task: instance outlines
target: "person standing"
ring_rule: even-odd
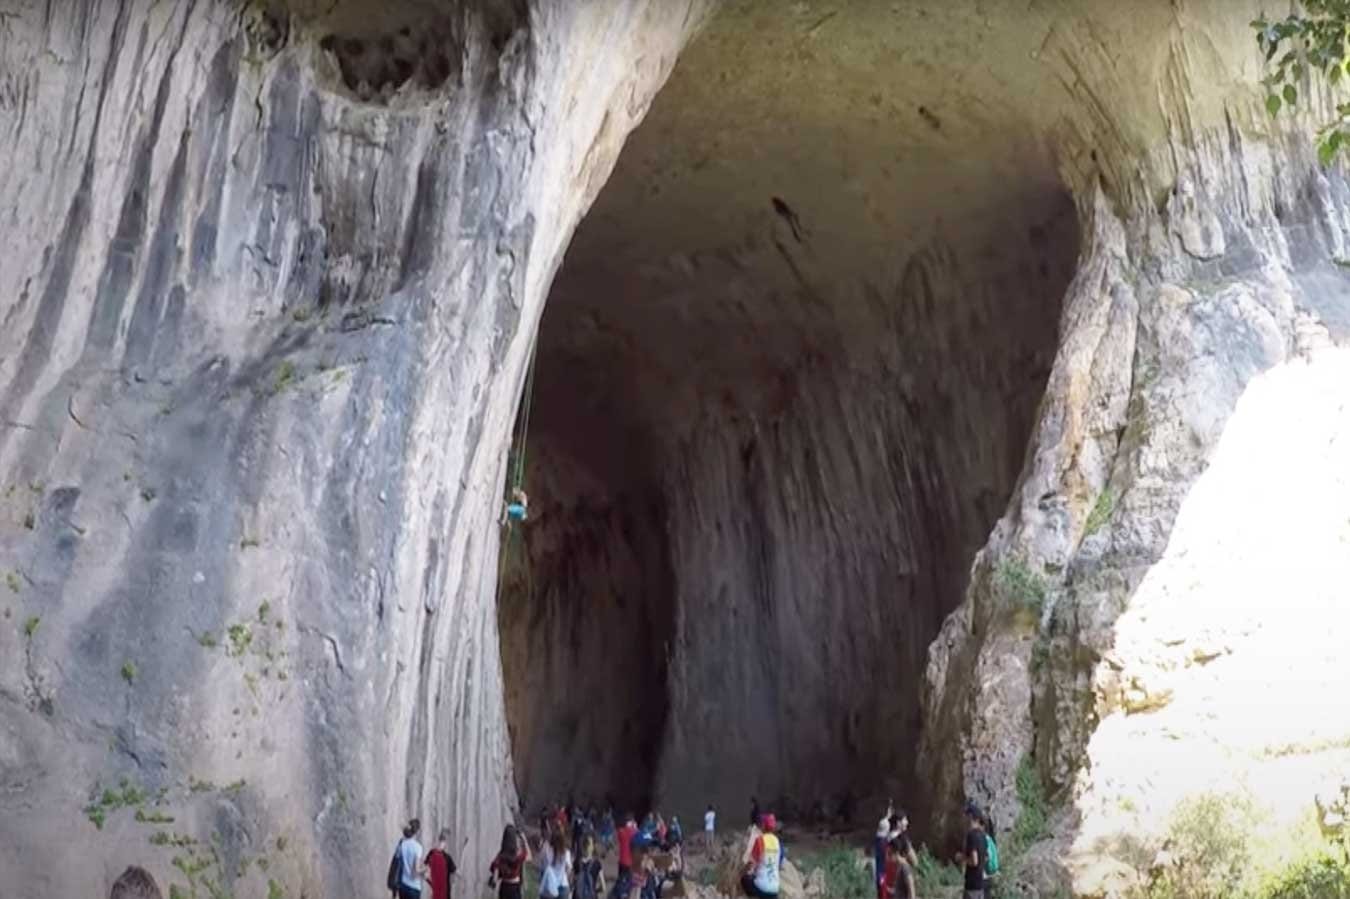
[[[522,883],[524,867],[531,857],[528,843],[514,825],[507,825],[504,829],[499,853],[495,856],[489,867],[489,888],[496,887],[498,891],[498,899],[522,899]]]
[[[578,866],[575,895],[577,899],[600,899],[605,893],[605,882],[602,863],[597,856],[594,837],[589,836],[584,839],[581,856]]]
[[[985,899],[986,875],[985,868],[988,854],[987,841],[982,824],[982,815],[979,809],[972,804],[968,804],[965,810],[965,816],[967,820],[967,832],[960,860],[964,868],[963,899]]]
[[[749,826],[752,828],[759,828],[760,824],[761,812],[759,803],[757,797],[751,796],[750,801],[751,805]]]
[[[638,832],[634,816],[630,813],[625,816],[624,823],[617,833],[618,861],[617,874],[612,895],[613,899],[628,899],[632,886],[633,844]]]
[[[888,803],[885,812],[878,823],[874,837],[873,849],[874,871],[874,878],[879,894],[885,870],[887,855],[887,846],[891,831],[891,820],[894,814],[893,804]]]
[[[783,846],[777,834],[776,819],[772,813],[767,813],[762,816],[760,831],[750,847],[748,866],[742,878],[742,887],[746,896],[755,899],[777,899],[780,886],[780,873],[783,857]]]
[[[917,867],[917,855],[912,844],[908,829],[909,825],[907,814],[904,810],[897,810],[890,818],[891,827],[888,842],[898,844],[902,858],[912,867]]]
[[[544,854],[545,862],[541,875],[539,896],[543,899],[568,899],[570,891],[569,873],[572,866],[572,857],[562,830],[557,828],[553,833],[548,844],[549,851]]]
[[[606,855],[609,850],[615,848],[617,833],[616,825],[612,806],[607,806],[601,820],[600,831],[600,847]]]
[[[704,829],[705,849],[707,853],[712,854],[715,838],[715,832],[716,814],[714,806],[710,802],[704,814]]]
[[[428,872],[428,881],[434,899],[451,899],[451,879],[457,870],[456,864],[449,852],[450,831],[443,828],[439,833],[437,843],[426,857],[426,865]]]
[[[879,890],[880,899],[918,899],[915,879],[913,869],[906,858],[904,846],[901,841],[897,840],[887,844],[885,871]]]
[[[420,832],[420,821],[414,817],[403,830],[403,840],[399,843],[398,852],[400,863],[399,886],[398,891],[399,899],[420,899],[422,892],[422,879],[427,870],[424,859],[424,849],[416,838]]]

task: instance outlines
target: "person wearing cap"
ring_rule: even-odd
[[[781,840],[778,836],[776,817],[771,813],[765,813],[761,818],[760,832],[751,845],[747,867],[742,879],[742,887],[746,896],[761,899],[778,899],[780,884],[780,873],[784,852]]]
[[[983,813],[972,803],[967,803],[965,810],[968,828],[962,852],[958,858],[964,869],[963,899],[986,899],[986,873],[985,868],[988,855],[987,838],[983,829]]]

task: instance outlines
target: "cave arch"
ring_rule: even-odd
[[[956,64],[929,38],[966,25],[967,10],[906,10],[863,4],[822,21],[731,3],[687,50],[577,232],[549,298],[539,332],[528,474],[533,520],[505,551],[499,622],[517,786],[527,809],[571,794],[642,806],[654,801],[691,817],[708,801],[737,810],[752,792],[793,814],[848,812],[860,799],[891,794],[921,809],[928,798],[913,759],[920,725],[919,694],[927,646],[963,594],[970,562],[1009,499],[1055,350],[1061,301],[1079,259],[1079,217],[1048,140],[1034,77],[1013,81],[975,67],[948,81],[932,77]],[[1035,32],[1012,27],[987,35],[992,56],[1026,52]]]

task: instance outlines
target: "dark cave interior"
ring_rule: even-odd
[[[887,39],[863,13],[830,24],[836,45],[815,44],[801,85],[770,85],[755,64],[728,79],[725,60],[794,45],[790,24],[733,10],[720,16],[687,52],[580,227],[552,289],[540,328],[525,474],[532,519],[508,537],[499,618],[517,787],[526,810],[567,797],[606,797],[635,810],[655,803],[692,818],[709,801],[738,809],[752,793],[790,814],[835,813],[876,794],[923,799],[913,760],[927,647],[963,595],[970,562],[1008,503],[1055,350],[1061,301],[1078,260],[1079,219],[1050,154],[1009,108],[997,143],[963,141],[959,104],[947,93],[920,105],[873,86],[842,93],[853,54]]]

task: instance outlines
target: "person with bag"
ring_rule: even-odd
[[[973,803],[968,803],[965,810],[968,828],[962,853],[957,857],[964,870],[964,878],[962,899],[986,899],[987,881],[986,871],[989,859],[988,840],[983,828],[983,815]]]
[[[420,831],[420,821],[414,817],[403,829],[403,839],[397,844],[387,876],[387,886],[392,895],[400,899],[421,899],[422,891],[422,878],[427,872],[423,848],[416,838]]]
[[[504,829],[499,852],[490,863],[488,887],[497,890],[498,899],[522,899],[522,879],[525,865],[531,858],[528,843],[514,825],[507,825]]]

